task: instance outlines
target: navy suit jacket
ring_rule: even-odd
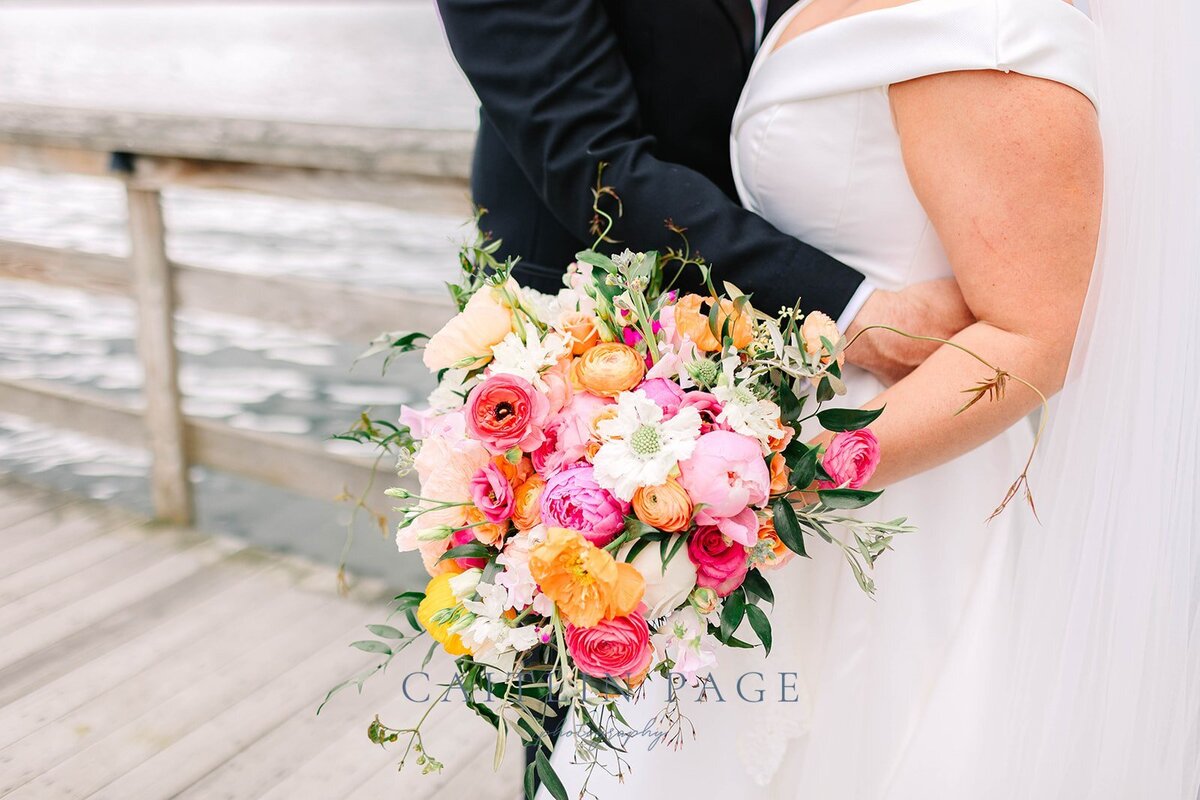
[[[480,124],[472,175],[473,200],[488,211],[482,226],[504,241],[500,254],[522,257],[514,276],[523,283],[551,293],[561,287],[562,274],[577,252],[591,244],[592,194],[600,162],[607,162],[603,181],[618,193],[625,209],[611,236],[636,250],[663,249],[681,244],[664,226],[667,218],[688,229],[690,243],[712,266],[715,285],[726,279],[754,296],[760,308],[771,313],[801,297],[803,307],[839,316],[863,278],[856,270],[778,230],[738,204],[729,161],[729,133],[732,116],[753,59],[754,21],[750,0],[437,0],[452,51],[481,101]],[[790,5],[790,0],[770,0],[767,27]]]

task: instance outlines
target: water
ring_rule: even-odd
[[[475,101],[446,50],[431,2],[316,4],[39,4],[0,3],[0,101],[161,112],[413,127],[467,128],[474,124]],[[455,269],[455,244],[467,234],[461,220],[409,213],[362,204],[311,202],[234,193],[179,190],[164,195],[172,259],[265,275],[286,275],[436,293]],[[321,440],[345,428],[365,405],[388,418],[432,388],[431,379],[411,357],[382,379],[377,364],[350,365],[365,343],[349,343],[215,314],[184,313],[177,322],[185,413],[242,428]],[[0,280],[0,377],[64,382],[128,402],[136,400],[142,375],[133,347],[134,311],[128,300]],[[120,255],[127,253],[123,195],[114,181],[0,169],[0,238]],[[148,512],[147,457],[141,450],[38,425],[0,411],[0,468],[51,486],[71,489]],[[194,468],[199,524],[326,560],[338,558],[349,512],[343,507],[299,497],[237,477]],[[412,559],[400,559],[384,537],[362,526],[349,562],[358,572],[387,576],[399,583],[414,577]]]

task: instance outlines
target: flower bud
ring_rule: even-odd
[[[447,525],[437,525],[423,530],[417,534],[417,541],[424,542],[445,540],[453,533],[453,528]]]
[[[688,601],[701,616],[706,616],[716,612],[719,608],[721,604],[720,598],[716,591],[711,587],[698,587],[692,591]]]

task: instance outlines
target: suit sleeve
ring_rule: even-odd
[[[653,157],[653,139],[642,129],[634,83],[600,0],[437,0],[452,51],[482,103],[483,111],[547,207],[566,228],[587,242],[598,163],[607,162],[603,182],[617,190],[624,208],[612,236],[645,251],[679,245],[679,240],[663,226],[668,217],[688,229],[689,243],[712,265],[714,284],[726,279],[752,295],[767,312],[802,298],[805,310],[820,309],[837,319],[862,281],[862,275],[828,255],[785,234],[731,200],[719,187],[694,170]]]

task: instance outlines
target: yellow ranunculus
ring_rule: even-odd
[[[417,613],[418,621],[434,640],[442,644],[447,653],[453,656],[469,655],[472,651],[464,644],[459,635],[450,633],[448,623],[435,623],[432,618],[438,611],[455,607],[458,603],[450,586],[450,580],[454,577],[454,573],[442,573],[432,578],[426,586],[425,597],[418,606]]]

